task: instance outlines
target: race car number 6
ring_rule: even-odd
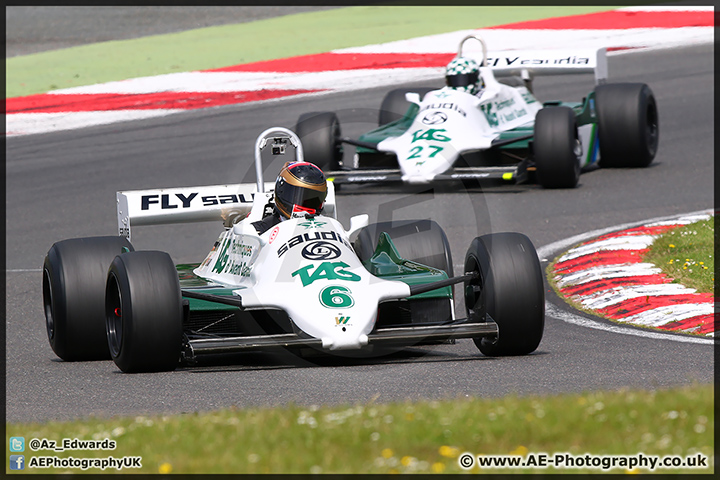
[[[343,286],[328,286],[321,290],[319,297],[320,303],[327,308],[348,308],[354,306],[354,300],[349,289]]]

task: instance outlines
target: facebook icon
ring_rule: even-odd
[[[11,455],[10,458],[10,469],[13,470],[24,470],[24,455]]]

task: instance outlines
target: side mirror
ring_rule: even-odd
[[[367,226],[369,221],[369,214],[362,214],[351,217],[350,222],[350,227],[347,233],[349,237],[354,233],[363,228]]]
[[[419,105],[421,102],[420,95],[416,92],[408,92],[405,94],[405,98],[408,102],[413,103]]]

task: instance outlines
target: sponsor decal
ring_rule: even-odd
[[[301,255],[308,260],[329,260],[338,258],[341,254],[340,249],[335,245],[326,241],[314,241],[316,242],[308,243],[302,250]]]
[[[185,209],[200,204],[204,207],[217,205],[236,204],[247,204],[252,203],[252,195],[248,196],[244,194],[213,195],[197,198],[198,192],[192,192],[187,194],[177,193],[172,196],[169,194],[150,194],[141,196],[141,210],[150,210],[152,205],[159,205],[162,210],[182,208]]]
[[[569,56],[565,58],[522,58],[518,56],[516,57],[507,57],[487,58],[487,66],[492,67],[500,67],[537,66],[541,65],[546,66],[581,66],[590,64],[590,59],[586,57]]]
[[[412,139],[411,143],[421,140],[431,141],[448,142],[450,141],[450,138],[442,134],[442,132],[446,132],[446,129],[437,129],[429,128],[431,129],[424,130],[420,129],[412,133]]]
[[[306,208],[302,206],[298,205],[293,205],[293,209],[291,214],[291,218],[303,218],[308,214],[314,215],[316,212],[314,209]]]
[[[353,182],[374,181],[381,181],[385,180],[389,177],[387,176],[358,176],[354,177],[348,177],[347,180],[349,182]]]
[[[437,125],[446,122],[448,118],[446,114],[442,112],[434,111],[436,112],[430,112],[425,115],[422,120],[422,123],[429,125]]]
[[[343,269],[350,266],[344,262],[324,262],[317,266],[311,264],[297,270],[291,274],[294,277],[299,276],[304,288],[318,280],[324,279],[331,280],[342,280],[356,282],[361,280],[361,276]]]
[[[275,226],[271,232],[269,239],[269,244],[272,244],[275,239],[277,236],[279,231],[279,227],[277,226]]]
[[[349,308],[354,305],[354,301],[351,290],[347,287],[338,285],[332,285],[324,288],[320,291],[319,298],[321,304],[327,308]],[[350,317],[336,317],[336,325],[345,324],[350,320]],[[344,322],[339,321],[340,318],[345,319]]]
[[[244,257],[250,257],[255,249],[251,246],[233,242],[229,235],[223,242],[218,254],[217,259],[212,269],[212,272],[233,275],[237,275],[245,277],[249,276],[252,269],[249,263],[242,259]]]
[[[299,223],[297,224],[304,227],[307,229],[317,228],[321,228],[325,226],[327,222],[317,221],[314,217],[310,217],[309,221]]]
[[[446,103],[432,103],[425,106],[419,111],[422,112],[428,110],[434,110],[443,109],[456,111],[464,117],[467,116],[466,112],[457,105],[451,102]]]
[[[320,243],[328,243],[328,241],[332,241],[345,244],[349,248],[353,248],[348,242],[335,232],[331,231],[315,231],[295,236],[280,246],[277,251],[278,258],[285,254],[290,249],[302,243],[318,240],[322,240],[326,241]]]
[[[336,326],[337,325],[344,325],[348,323],[350,319],[350,317],[348,316],[337,316],[339,317],[335,317]]]
[[[449,96],[448,92],[440,91],[437,93],[435,93],[435,96],[438,98],[445,98]]]

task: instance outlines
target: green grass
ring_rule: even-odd
[[[93,44],[15,57],[6,59],[6,98],[47,92],[52,90],[139,77],[223,67],[264,60],[327,52],[334,49],[393,41],[422,36],[557,16],[563,16],[611,10],[616,6],[457,6],[449,7],[427,6],[356,6],[315,12],[308,12],[245,23],[196,29],[177,33]],[[492,49],[503,48],[496,45]]]
[[[708,457],[713,456],[713,384],[646,391],[629,389],[549,396],[507,397],[498,399],[464,398],[454,400],[305,408],[295,405],[274,409],[228,409],[207,413],[103,419],[88,419],[66,423],[26,424],[7,424],[7,436],[24,436],[27,444],[32,439],[114,439],[118,444],[114,451],[77,452],[25,451],[26,462],[39,455],[82,458],[142,456],[142,469],[127,472],[136,473],[459,473],[458,456],[465,452],[477,455],[519,455],[567,452],[574,455],[692,455],[700,453]],[[547,473],[554,469],[481,470],[482,472]],[[654,473],[713,473],[713,465],[701,471],[688,469],[661,470]],[[573,469],[565,473],[601,473],[601,470]],[[627,473],[621,467],[611,473]],[[60,469],[42,473],[70,472]]]
[[[714,245],[718,243],[714,228],[714,216],[708,220],[697,222],[668,232],[657,238],[651,246],[649,251],[643,259],[660,267],[675,282],[690,288],[694,288],[699,292],[714,293]]]

